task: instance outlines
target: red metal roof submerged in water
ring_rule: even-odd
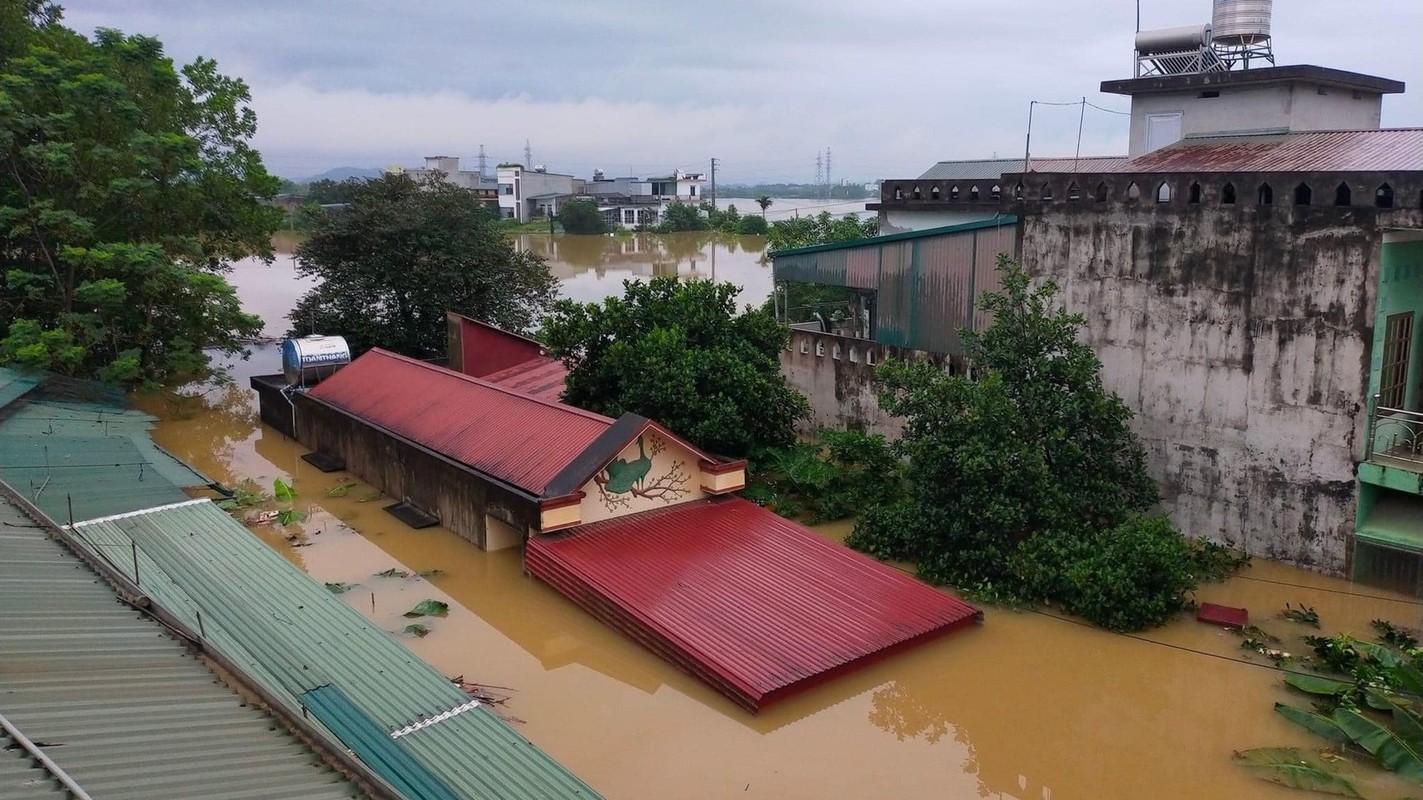
[[[566,534],[532,537],[525,549],[528,570],[601,619],[752,711],[901,648],[973,623],[979,612],[968,604],[737,497],[690,503],[582,526]]]
[[[614,423],[611,419],[570,406],[540,399],[441,367],[374,348],[310,390],[310,396],[536,496]]]

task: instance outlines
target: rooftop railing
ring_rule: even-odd
[[[1379,396],[1375,394],[1370,415],[1367,441],[1368,449],[1365,460],[1379,460],[1406,462],[1405,466],[1423,471],[1423,413],[1378,405]]]

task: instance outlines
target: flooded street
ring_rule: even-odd
[[[1271,704],[1286,698],[1277,671],[1245,660],[1235,636],[1186,619],[1140,638],[1114,635],[1045,614],[988,609],[984,626],[909,651],[752,716],[580,611],[544,585],[522,574],[519,552],[484,553],[440,527],[413,531],[386,514],[364,484],[335,499],[327,491],[350,476],[321,474],[300,459],[302,447],[258,423],[245,375],[277,368],[276,350],[267,347],[237,369],[238,385],[185,408],[150,400],[145,407],[164,418],[155,438],[176,455],[222,481],[292,479],[310,518],[297,530],[256,529],[263,538],[319,581],[355,585],[343,598],[392,633],[404,630],[402,613],[426,598],[450,603],[449,617],[429,620],[429,636],[396,635],[445,674],[513,690],[503,713],[522,721],[518,729],[610,798],[1042,798],[1289,798],[1303,795],[1253,779],[1231,761],[1232,750],[1261,746],[1318,744],[1272,712]],[[1371,618],[1417,626],[1418,604],[1290,568],[1258,561],[1243,577],[1202,590],[1200,599],[1248,607],[1255,622],[1300,650],[1298,636],[1312,631],[1276,617],[1286,602],[1315,607],[1327,632],[1367,633]],[[389,568],[411,573],[440,570],[429,577],[375,577]],[[821,528],[826,537],[843,536],[844,524]]]

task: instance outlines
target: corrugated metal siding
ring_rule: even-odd
[[[914,282],[912,258],[912,242],[898,242],[879,246],[880,254],[880,284],[876,294],[874,339],[883,343],[908,347],[913,328],[912,309]]]
[[[244,702],[155,622],[117,602],[113,591],[91,570],[8,502],[0,502],[0,711],[31,740],[53,743],[44,752],[94,797],[109,800],[154,800],[158,798],[349,798],[361,794],[303,744],[280,729],[269,715]],[[25,797],[5,783],[12,771],[0,762],[0,797]]]
[[[846,261],[842,254],[837,252],[809,253],[776,258],[775,275],[778,280],[835,285],[846,285]]]
[[[876,249],[868,248],[859,248],[846,251],[846,267],[845,286],[862,289],[873,289],[878,285],[879,269],[879,254]]]
[[[1342,172],[1423,171],[1423,128],[1308,132],[1270,135],[1189,138],[1134,159],[1120,169],[1096,171],[1145,173],[1192,172]]]
[[[207,641],[299,713],[302,695],[322,685],[337,686],[366,715],[389,732],[464,704],[469,698],[446,678],[287,561],[209,501],[196,502],[73,526],[96,553],[115,554],[114,567],[132,576],[131,547],[138,545],[138,582],[153,601],[198,631],[198,610]],[[597,798],[597,794],[482,706],[400,738],[398,743],[462,798]]]
[[[753,711],[897,648],[973,623],[979,612],[963,602],[737,497],[696,502],[587,525],[562,535],[534,537],[526,550],[527,569],[587,610]]]
[[[484,473],[539,496],[550,481],[613,423],[610,419],[569,406],[543,401],[443,368],[380,350],[371,350],[311,390],[311,396]]]
[[[973,281],[974,302],[971,326],[974,330],[984,330],[992,324],[992,315],[977,308],[977,297],[984,293],[999,292],[1002,287],[1000,277],[996,268],[999,255],[1015,256],[1016,240],[1016,225],[978,231]]]
[[[914,324],[911,331],[910,340],[915,348],[938,352],[957,354],[963,350],[959,329],[971,325],[970,307],[973,301],[972,278],[975,240],[979,231],[917,241],[915,290],[912,296]]]

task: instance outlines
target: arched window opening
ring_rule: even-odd
[[[1024,197],[1024,185],[1020,182],[1014,187],[1014,198],[1017,200],[1022,200]]]
[[[896,187],[894,190],[894,200],[904,200],[902,187]]]
[[[1346,207],[1352,205],[1352,193],[1350,188],[1346,182],[1341,182],[1336,189],[1334,201],[1334,205]]]
[[[815,346],[815,356],[820,357],[824,357],[824,346],[823,342],[816,341]]]
[[[1096,188],[1094,197],[1096,202],[1104,202],[1108,199],[1109,193],[1108,185],[1104,182],[1100,182]]]
[[[1043,184],[1040,193],[1040,199],[1044,201],[1053,201],[1053,192],[1051,186],[1048,184]]]
[[[832,360],[841,360],[841,345],[837,343],[832,346]]]
[[[1128,187],[1127,194],[1128,199],[1132,200],[1136,200],[1140,199],[1141,193],[1140,188],[1136,182],[1131,182]]]
[[[978,202],[980,195],[980,191],[978,185],[971,185],[969,192],[969,202]]]
[[[940,187],[934,186],[931,190],[931,199],[936,201],[940,199]]]
[[[1080,190],[1075,182],[1071,182],[1067,190],[1067,201],[1072,202],[1080,200],[1081,194]]]
[[[867,349],[865,353],[865,361],[866,365],[873,365],[875,361],[874,351]]]
[[[960,193],[959,186],[955,185],[950,188],[949,197],[950,201],[955,202],[959,201]]]
[[[1269,183],[1262,183],[1259,188],[1257,194],[1257,203],[1260,205],[1271,205],[1273,202],[1273,190]]]
[[[1189,188],[1188,201],[1189,204],[1199,204],[1201,201],[1201,196],[1202,192],[1200,184],[1197,182],[1193,182]]]
[[[1232,205],[1236,203],[1236,191],[1233,183],[1228,182],[1222,187],[1221,198],[1222,204]]]
[[[1384,183],[1376,190],[1375,197],[1375,206],[1379,208],[1393,208],[1394,204],[1394,190],[1388,183]]]
[[[1169,184],[1163,181],[1158,187],[1156,191],[1156,203],[1169,203],[1172,198],[1172,190]]]
[[[915,200],[922,200],[923,196],[920,187],[915,186],[912,192],[913,198]]]
[[[849,347],[849,361],[852,363],[859,363],[859,357],[858,350],[854,347]]]
[[[997,202],[1001,197],[1001,187],[997,184],[993,184],[990,190],[990,199]]]
[[[1294,188],[1294,204],[1297,206],[1306,206],[1311,205],[1312,199],[1312,188],[1307,184],[1302,182]]]

